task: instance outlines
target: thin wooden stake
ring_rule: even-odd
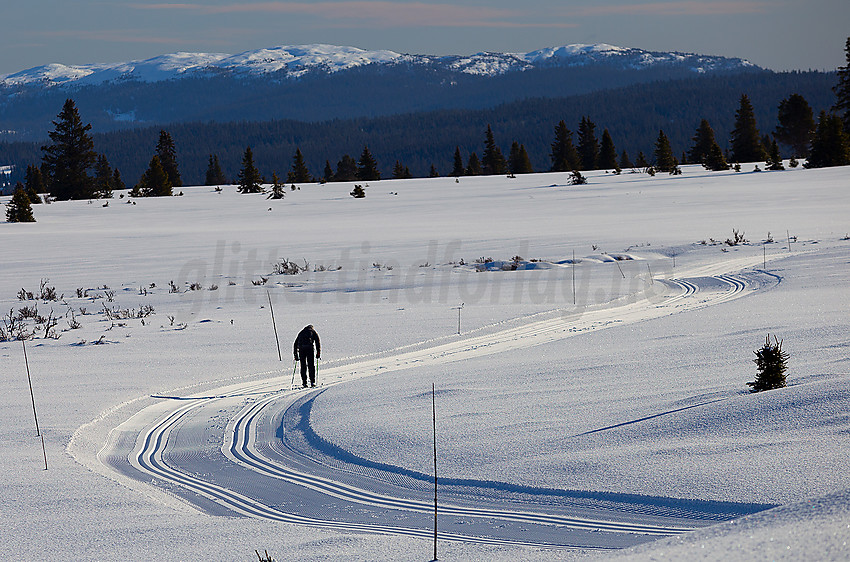
[[[791,252],[791,245],[790,234],[790,230],[787,230],[786,233],[787,234],[788,248],[789,252]]]
[[[270,295],[270,293],[267,289],[267,294],[269,302],[274,331],[277,346],[277,350],[279,355],[279,361],[283,362],[282,361],[282,356],[281,351],[278,334],[276,327],[276,324],[273,309],[272,301]]]
[[[32,405],[37,435],[38,437],[40,434],[40,430],[37,417],[36,408],[33,389],[31,379],[30,370],[28,366],[28,361],[25,344],[25,340],[21,339],[26,368],[29,387],[31,395]]]
[[[767,270],[766,269],[766,244],[767,243],[763,244],[763,269]]]
[[[433,433],[433,450],[434,472],[434,523],[433,560],[438,560],[437,553],[437,471],[437,460],[436,437],[436,419],[435,396],[435,383],[432,383],[432,411]]]
[[[572,268],[571,266],[572,274],[572,289],[573,295],[574,305],[576,305],[576,293],[575,272],[575,268],[576,264],[575,259],[575,252],[573,249],[572,254]]]

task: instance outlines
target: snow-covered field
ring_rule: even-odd
[[[332,528],[321,521],[346,518],[331,501],[259,489],[262,479],[227,483],[222,467],[258,472],[238,455],[258,454],[281,463],[289,450],[330,472],[310,473],[317,483],[347,482],[361,490],[380,485],[382,475],[431,475],[431,384],[436,386],[438,473],[450,489],[444,501],[481,509],[538,512],[620,523],[633,530],[583,535],[570,523],[543,524],[564,538],[550,540],[533,528],[477,531],[485,517],[443,514],[439,559],[541,560],[604,557],[644,559],[847,559],[850,554],[847,461],[850,427],[848,296],[850,172],[847,168],[751,173],[712,173],[686,166],[683,177],[590,173],[588,186],[566,186],[566,174],[371,182],[365,200],[349,197],[352,184],[305,185],[278,201],[203,187],[184,188],[182,198],[65,202],[34,207],[37,224],[1,224],[0,311],[7,320],[26,306],[58,319],[50,338],[42,325],[26,347],[49,469],[44,471],[20,341],[0,342],[1,377],[3,558],[251,560],[255,548],[281,559],[423,560],[433,555],[426,536],[394,534],[392,529],[418,525],[413,516],[362,511],[381,534]],[[319,393],[289,392],[292,339],[307,322],[316,325],[323,345]],[[745,386],[756,376],[751,354],[770,332],[781,338],[792,355],[788,388],[754,395]],[[168,470],[214,483],[264,505],[292,507],[309,525],[246,516],[212,492],[196,492],[168,477]],[[303,446],[282,442],[273,430],[297,412],[307,412]],[[136,466],[127,453],[154,454],[137,438],[161,424],[162,449]],[[663,523],[695,531],[661,539],[633,529]],[[57,291],[58,300],[18,300],[20,289],[39,294],[42,283]],[[284,258],[309,269],[294,276],[274,273]],[[279,361],[268,300],[273,303],[283,362]],[[185,407],[186,415],[166,428],[169,413]],[[735,228],[750,242],[728,247]],[[250,440],[231,437],[244,421]],[[517,546],[522,541],[579,547]]]

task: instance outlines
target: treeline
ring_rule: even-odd
[[[489,124],[495,144],[508,155],[515,144],[523,150],[533,171],[552,170],[551,152],[556,128],[563,121],[568,129],[579,128],[584,119],[592,123],[600,134],[607,130],[619,158],[624,150],[635,160],[640,153],[653,156],[661,129],[679,161],[692,148],[695,131],[704,119],[710,122],[721,152],[728,155],[741,94],[747,94],[757,128],[765,134],[773,133],[777,124],[780,103],[796,93],[806,100],[815,115],[835,105],[836,73],[798,72],[792,73],[697,77],[685,80],[632,86],[588,95],[554,99],[530,99],[485,110],[451,110],[367,119],[336,120],[314,123],[281,120],[260,122],[173,124],[166,127],[175,145],[184,184],[204,184],[211,156],[215,155],[224,177],[233,182],[241,169],[246,147],[251,147],[257,168],[267,180],[275,173],[284,179],[291,168],[293,155],[299,150],[306,167],[316,179],[324,177],[329,164],[334,173],[345,155],[356,158],[368,146],[383,178],[395,176],[399,166],[414,176],[449,175],[455,170],[458,152],[466,168],[473,153],[480,156],[485,148],[485,132]],[[102,154],[133,183],[147,168],[162,127],[91,135],[97,152]],[[18,165],[16,173],[41,160],[42,152],[36,143],[0,143],[0,162]],[[790,157],[791,146],[782,144],[782,151]]]

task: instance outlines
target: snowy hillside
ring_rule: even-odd
[[[257,75],[276,73],[291,79],[310,74],[331,73],[367,65],[397,65],[430,66],[471,75],[490,76],[540,67],[606,65],[627,69],[638,69],[662,66],[677,66],[700,72],[757,68],[746,60],[690,54],[653,52],[605,45],[572,45],[543,49],[524,54],[510,53],[479,53],[471,55],[438,56],[394,53],[386,50],[370,51],[352,47],[321,45],[284,46],[248,51],[234,55],[214,53],[180,53],[164,55],[141,61],[73,65],[49,64],[0,77],[0,82],[9,85],[37,85],[46,86],[93,85],[116,81],[135,80],[151,83],[188,76],[219,75],[223,73]]]
[[[60,202],[35,207],[36,224],[0,224],[4,250],[0,275],[0,328],[33,332],[24,349],[20,341],[0,341],[0,429],[4,559],[95,560],[159,559],[249,560],[266,550],[278,560],[431,560],[433,514],[432,383],[436,390],[439,560],[847,560],[850,539],[846,451],[850,443],[849,301],[849,168],[752,172],[751,163],[739,174],[685,166],[681,176],[587,172],[588,185],[568,186],[566,174],[370,181],[364,199],[351,198],[352,184],[301,185],[280,200],[237,193],[233,186],[183,188],[183,197]],[[745,384],[755,376],[753,353],[768,333],[782,338],[791,356],[787,388],[750,395]],[[323,343],[316,390],[293,390],[292,341],[307,323],[315,325]],[[34,400],[48,467],[35,431]],[[736,229],[746,241],[726,243]]]

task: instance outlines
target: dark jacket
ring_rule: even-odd
[[[303,354],[306,355],[312,355],[314,343],[315,345],[316,357],[319,358],[321,353],[321,347],[320,340],[318,335],[310,324],[299,333],[294,342],[293,351],[296,358]]]

